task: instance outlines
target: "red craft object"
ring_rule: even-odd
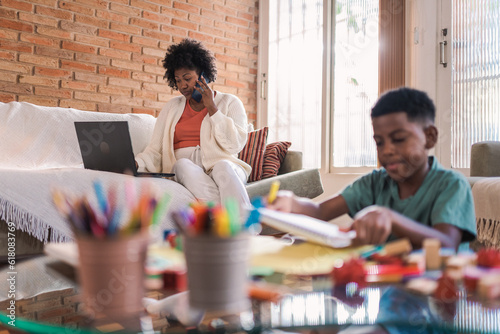
[[[175,233],[171,233],[167,236],[167,240],[171,247],[172,248],[176,248],[177,244],[176,242],[177,234]]]
[[[480,266],[492,268],[495,267],[500,267],[500,251],[495,249],[489,248],[491,249],[482,249],[477,252],[477,264]]]
[[[389,255],[381,255],[377,253],[373,254],[369,257],[370,260],[375,261],[380,264],[388,264],[399,265],[403,265],[403,261],[400,257]]]
[[[163,275],[163,279],[164,289],[170,290],[174,290],[178,292],[187,291],[187,274],[186,270],[182,269],[170,269],[164,271]]]
[[[365,266],[365,271],[367,275],[384,275],[399,274],[405,276],[421,275],[424,272],[416,265],[409,265],[405,266],[397,264],[383,264],[379,265],[369,265]]]
[[[452,278],[445,274],[443,274],[438,280],[438,284],[434,293],[434,297],[439,300],[445,302],[451,302],[456,300],[458,296],[458,291],[455,282]]]
[[[351,282],[357,283],[358,287],[362,287],[366,286],[366,276],[364,268],[364,260],[360,259],[353,258],[344,262],[342,266],[333,268],[332,273],[332,277],[335,285],[345,285]]]
[[[488,271],[486,269],[482,269],[478,267],[474,266],[469,266],[464,269],[464,275],[463,280],[466,291],[470,293],[474,293],[477,289],[477,285],[481,277],[485,275]]]

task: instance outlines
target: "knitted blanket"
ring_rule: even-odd
[[[169,208],[174,210],[182,208],[194,199],[193,195],[182,186],[170,180],[150,178],[136,178],[132,176],[83,169],[83,164],[74,126],[74,121],[128,121],[134,154],[141,152],[150,140],[156,119],[152,115],[138,114],[115,114],[83,111],[69,108],[43,107],[27,103],[12,102],[0,104],[0,215],[1,223],[14,222],[17,228],[27,232],[43,242],[52,241],[68,241],[72,239],[72,232],[69,225],[57,211],[52,202],[52,190],[57,188],[76,195],[91,194],[93,181],[99,179],[107,189],[112,183],[122,191],[126,180],[132,179],[138,190],[147,183],[160,194],[168,191],[172,196]],[[171,228],[173,224],[168,214],[161,223],[161,228]],[[123,191],[120,192],[118,203],[124,205]]]
[[[134,154],[141,152],[150,141],[156,120],[153,116],[145,114],[119,114],[83,111],[71,108],[45,107],[23,102],[12,102],[8,103],[0,103],[0,168],[31,169],[40,169],[70,167],[82,167],[83,164],[74,125],[74,121],[128,121]]]
[[[476,217],[477,219],[477,239],[488,247],[500,248],[500,177],[488,177],[476,182],[473,186],[472,191],[474,199]]]

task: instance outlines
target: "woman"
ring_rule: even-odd
[[[236,157],[243,148],[247,139],[247,117],[243,104],[236,96],[214,91],[207,84],[215,81],[217,76],[216,61],[212,53],[199,42],[189,39],[184,39],[178,44],[170,46],[162,63],[166,71],[165,77],[170,87],[179,91],[183,95],[171,99],[163,108],[157,119],[151,142],[144,151],[135,157],[139,171],[156,172],[175,172],[174,180],[185,186],[198,200],[223,202],[228,198],[235,198],[240,204],[240,209],[251,205],[245,187],[246,181],[251,170],[250,166]],[[201,98],[198,102],[192,97],[194,90],[201,94]],[[199,77],[202,72],[204,77]]]

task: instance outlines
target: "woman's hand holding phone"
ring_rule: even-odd
[[[210,116],[212,116],[218,110],[214,102],[214,98],[212,89],[208,85],[208,83],[204,77],[204,73],[202,72],[199,77],[195,86],[192,94],[192,98],[197,102],[202,102],[207,109]]]
[[[204,73],[202,72],[198,78],[195,85],[194,89],[192,93],[192,97],[197,103],[201,102],[203,96],[202,95],[203,90],[198,90],[198,88],[201,89],[201,87],[199,83],[204,76],[203,75]]]

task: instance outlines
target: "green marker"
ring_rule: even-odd
[[[233,236],[240,232],[241,228],[241,225],[239,219],[239,206],[237,201],[233,198],[228,198],[225,202],[225,206],[229,216],[230,235]]]
[[[158,225],[160,218],[164,215],[169,203],[171,196],[167,193],[165,193],[157,206],[154,211],[152,221],[152,226],[154,227]]]

